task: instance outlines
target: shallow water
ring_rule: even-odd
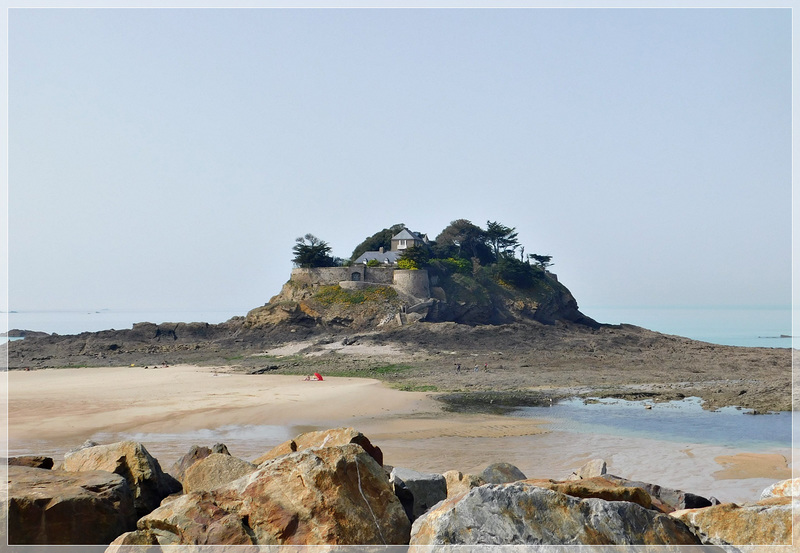
[[[632,401],[608,398],[591,400],[585,403],[583,399],[574,398],[559,402],[550,407],[526,407],[513,411],[511,415],[548,420],[551,430],[568,432],[651,438],[667,441],[699,443],[751,450],[780,447],[791,447],[792,437],[792,414],[788,412],[762,415],[751,415],[740,409],[728,407],[715,411],[704,410],[700,398],[688,398],[678,401],[659,403],[648,401]]]

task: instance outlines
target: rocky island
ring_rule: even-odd
[[[454,404],[471,407],[532,404],[568,396],[608,396],[639,399],[669,400],[690,396],[701,397],[709,409],[730,405],[761,412],[791,410],[791,350],[721,346],[654,332],[631,325],[604,325],[582,314],[574,297],[550,270],[552,256],[534,254],[524,257],[514,229],[489,220],[486,230],[462,219],[454,221],[432,241],[400,224],[384,229],[363,240],[346,263],[331,257],[329,245],[310,234],[298,239],[294,249],[296,267],[280,292],[264,305],[223,323],[138,323],[131,328],[63,336],[28,333],[25,339],[7,343],[9,370],[57,367],[153,365],[182,363],[228,365],[242,371],[282,374],[323,374],[377,378],[403,389],[441,392]]]

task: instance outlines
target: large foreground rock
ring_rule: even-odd
[[[669,515],[687,524],[702,540],[704,544],[715,545],[788,545],[792,544],[792,502],[790,497],[778,497],[740,506],[732,503],[727,503],[699,509],[692,509],[673,512]]]
[[[215,490],[193,492],[168,503],[138,521],[138,531],[125,537],[128,543],[158,543],[162,545],[245,544],[272,545],[408,544],[410,523],[381,466],[356,443],[341,446],[311,449],[284,455],[264,463],[254,472]]]
[[[351,427],[333,429],[304,433],[275,447],[252,462],[257,465],[283,455],[312,448],[339,446],[352,443],[360,446],[382,466],[383,462],[383,454],[379,447],[373,445],[368,438],[358,431]]]
[[[257,466],[233,456],[219,453],[213,453],[195,463],[186,471],[182,482],[185,493],[202,490],[212,490],[255,471]]]
[[[103,471],[90,471],[77,473],[20,466],[8,466],[9,490],[9,544],[71,544],[75,545],[108,544],[122,533],[135,528],[136,522],[132,493],[125,479],[118,475]]]
[[[64,469],[68,471],[84,471],[101,470],[118,474],[125,478],[133,493],[134,505],[138,516],[143,516],[159,506],[162,499],[171,494],[181,490],[180,483],[162,471],[159,462],[149,454],[142,444],[131,441],[125,441],[112,444],[83,448],[65,455]]]
[[[447,496],[447,484],[443,475],[434,473],[424,473],[404,468],[396,467],[391,472],[389,480],[408,517],[412,522],[440,501],[444,500]]]
[[[579,499],[522,482],[502,485],[486,485],[472,490],[465,495],[446,500],[414,523],[411,538],[411,545],[628,545],[699,545],[699,540],[684,524],[666,515],[646,509],[634,503],[605,501],[601,499]]]

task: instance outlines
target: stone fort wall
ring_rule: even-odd
[[[334,285],[349,282],[357,282],[367,285],[372,284],[391,285],[398,291],[419,298],[430,298],[430,285],[427,270],[402,270],[391,267],[368,267],[360,264],[349,267],[299,268],[292,269],[291,279],[297,283],[312,285]],[[361,286],[344,284],[347,287]]]

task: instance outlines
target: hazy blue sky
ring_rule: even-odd
[[[452,220],[465,217],[482,226],[491,219],[516,227],[527,252],[553,255],[554,270],[582,305],[789,305],[791,290],[791,13],[788,9],[400,10],[12,10],[9,14],[9,309],[96,308],[249,308],[265,303],[289,277],[293,239],[310,231],[332,244],[335,254],[347,258],[357,242],[399,221],[433,237]]]

